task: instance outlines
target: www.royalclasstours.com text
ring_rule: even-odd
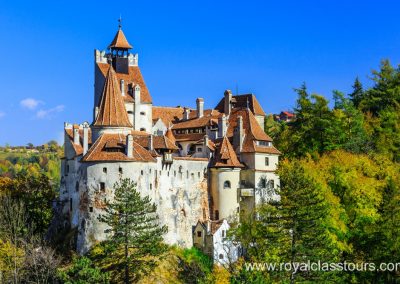
[[[382,263],[378,264],[372,263],[362,263],[342,262],[332,263],[319,261],[315,262],[308,261],[306,262],[279,263],[256,262],[252,263],[248,262],[245,263],[245,269],[249,271],[290,271],[294,272],[307,271],[350,271],[348,272],[357,271],[371,271],[369,272],[378,271],[387,271],[391,272],[396,271],[400,271],[400,263]]]

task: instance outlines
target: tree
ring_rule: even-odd
[[[108,273],[103,273],[99,268],[95,267],[90,258],[84,257],[77,257],[73,259],[72,265],[69,269],[59,272],[59,278],[66,284],[106,284],[110,282],[110,277]]]
[[[124,269],[124,283],[130,283],[139,279],[141,273],[153,269],[156,263],[156,257],[160,256],[166,251],[167,247],[162,243],[163,239],[163,234],[167,232],[167,227],[159,225],[156,205],[151,203],[151,199],[147,196],[142,198],[136,188],[136,184],[129,179],[122,179],[114,185],[115,195],[113,201],[106,201],[105,214],[100,216],[99,220],[106,223],[109,227],[105,232],[110,235],[110,242],[114,248],[114,259],[120,263],[120,269]],[[120,252],[122,248],[122,255]]]
[[[355,81],[352,87],[353,89],[352,93],[349,94],[349,96],[355,107],[357,108],[362,100],[364,96],[364,91],[361,82],[360,82],[358,77],[356,77]]]

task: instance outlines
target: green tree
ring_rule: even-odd
[[[95,266],[89,258],[82,256],[84,257],[78,257],[73,260],[71,267],[64,271],[61,270],[59,273],[59,278],[66,284],[106,284],[110,282],[110,277],[108,273],[105,273]]]
[[[352,93],[349,94],[349,96],[355,107],[358,108],[359,105],[364,96],[364,92],[363,87],[357,76],[352,87],[353,89]]]
[[[107,201],[104,215],[100,216],[99,220],[106,223],[109,227],[105,232],[110,235],[110,243],[115,248],[113,256],[120,265],[120,269],[124,271],[124,283],[131,283],[136,281],[140,278],[140,273],[154,269],[156,262],[156,257],[160,256],[167,250],[167,246],[162,243],[163,239],[163,234],[167,232],[167,226],[159,226],[159,218],[156,212],[156,205],[151,203],[151,199],[147,196],[142,198],[136,188],[136,184],[129,179],[123,179],[114,185],[115,195],[113,202]]]

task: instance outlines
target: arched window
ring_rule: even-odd
[[[225,181],[224,184],[224,189],[231,188],[231,182],[229,181]]]

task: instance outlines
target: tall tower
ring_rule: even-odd
[[[152,129],[152,99],[144,80],[138,65],[138,54],[131,53],[132,47],[125,36],[119,22],[119,28],[112,41],[108,46],[106,51],[95,50],[95,73],[94,98],[93,121],[96,121],[101,106],[102,96],[107,74],[110,67],[115,71],[115,78],[122,100],[128,119],[134,130],[143,131],[150,133]]]

